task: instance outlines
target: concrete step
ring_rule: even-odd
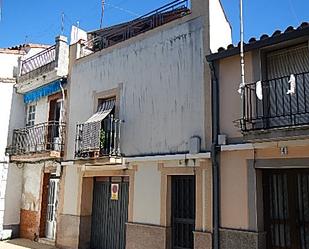
[[[55,246],[55,240],[53,240],[46,238],[39,238],[38,242],[42,244],[48,245],[51,246]]]

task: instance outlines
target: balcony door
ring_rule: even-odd
[[[60,122],[64,122],[63,121],[61,117],[61,107],[64,101],[60,98],[56,98],[58,99],[51,100],[49,106],[49,115],[48,136],[48,145],[49,149],[57,150],[58,152],[60,149],[62,137],[61,139],[61,127]]]
[[[309,123],[309,99],[308,95],[309,91],[309,56],[308,43],[269,52],[266,56],[266,80],[263,84],[263,115],[265,122],[265,128],[282,127]],[[293,73],[296,83],[295,94],[287,94],[288,90],[290,90],[290,85],[289,81]]]

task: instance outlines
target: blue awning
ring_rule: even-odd
[[[61,91],[60,83],[66,83],[66,79],[59,79],[41,87],[35,89],[25,94],[24,95],[24,101],[26,104],[29,103],[36,101],[46,96],[48,96],[57,92]]]

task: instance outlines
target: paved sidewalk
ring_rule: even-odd
[[[12,240],[4,241],[0,242],[0,249],[56,249],[56,247],[39,243],[32,241],[24,239],[14,239]]]

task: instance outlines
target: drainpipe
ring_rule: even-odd
[[[215,66],[213,62],[210,62],[211,75],[212,97],[212,139],[211,156],[212,160],[213,180],[213,249],[219,249],[220,247],[219,226],[220,228],[220,175],[219,168],[220,150],[220,146],[218,145],[219,125],[219,89],[218,82],[215,71]]]
[[[62,102],[60,108],[60,121],[63,122],[64,122],[65,116],[65,92],[62,84],[62,80],[60,83],[60,85],[62,96]]]
[[[65,137],[63,137],[63,129],[62,125],[65,121],[65,92],[62,84],[63,84],[61,79],[60,86],[62,95],[62,99],[60,105],[60,114],[58,130],[59,135],[59,139],[58,146],[62,146],[64,141]]]

